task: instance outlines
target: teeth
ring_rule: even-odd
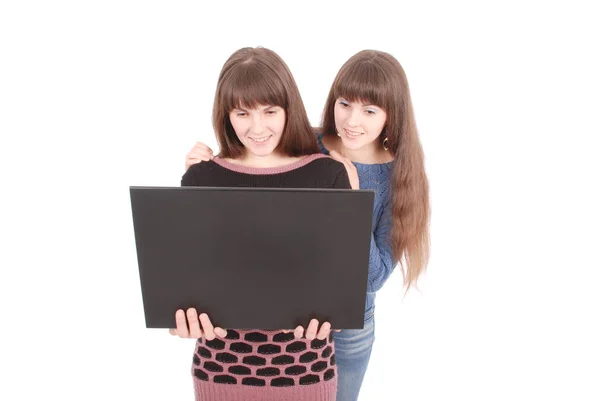
[[[356,132],[350,131],[346,129],[346,133],[347,131],[348,135],[353,136],[358,136],[362,135],[362,133],[358,133]]]
[[[270,136],[266,136],[268,137],[258,138],[251,138],[253,141],[261,143],[262,142],[264,142],[270,138]]]

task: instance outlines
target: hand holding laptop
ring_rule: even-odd
[[[227,331],[219,327],[214,327],[210,319],[206,313],[198,314],[196,308],[189,308],[185,312],[180,309],[176,311],[175,318],[177,327],[169,329],[169,333],[174,336],[178,336],[181,338],[199,338],[204,337],[209,341],[213,340],[217,337],[224,338],[227,336]],[[306,330],[306,339],[311,340],[315,339],[324,340],[331,333],[331,323],[325,322],[319,327],[319,321],[316,319],[312,319],[309,324]],[[304,336],[305,329],[299,324],[294,331],[294,338],[299,339]],[[288,332],[292,330],[284,330],[284,332]]]
[[[223,338],[227,336],[227,331],[219,327],[214,327],[206,313],[198,314],[195,308],[190,308],[185,312],[180,309],[176,311],[175,318],[177,327],[169,329],[169,333],[174,336],[178,336],[181,338],[199,338],[204,337],[209,341],[214,340],[216,336]]]

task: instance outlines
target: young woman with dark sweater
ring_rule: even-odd
[[[265,48],[245,48],[237,51],[226,62],[219,77],[213,109],[213,123],[221,150],[220,154],[208,162],[195,165],[186,171],[180,183],[184,186],[261,187],[276,188],[351,188],[346,168],[343,164],[321,153],[311,127],[295,81],[286,65],[277,54]],[[175,315],[176,328],[170,330],[171,334],[184,338],[198,338],[193,358],[192,371],[196,401],[224,400],[233,401],[260,400],[335,401],[337,386],[337,370],[333,337],[330,324],[325,321],[319,328],[319,322],[313,318],[306,329],[299,325],[295,330],[226,330],[214,327],[206,314],[191,308],[186,311],[178,310]]]

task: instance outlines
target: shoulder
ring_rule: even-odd
[[[329,156],[322,154],[314,154],[306,157],[306,162],[303,168],[307,168],[325,171],[331,171],[335,172],[338,171],[345,170],[344,164],[335,160]]]
[[[212,160],[208,160],[210,161],[205,161],[195,164],[190,167],[186,173],[189,173],[193,175],[200,175],[207,174],[212,172],[220,167],[217,163]]]
[[[320,154],[320,157],[316,158],[306,165],[304,168],[306,174],[315,177],[322,177],[321,179],[331,184],[331,186],[336,187],[350,188],[350,184],[346,168],[343,163],[339,162],[328,156]]]
[[[206,178],[213,176],[215,171],[221,167],[213,161],[212,160],[208,161],[204,161],[190,166],[183,176],[182,175],[181,184],[183,186],[192,186],[205,185]]]
[[[294,184],[304,187],[325,188],[350,188],[350,182],[344,164],[337,161],[328,156],[321,154],[313,154],[302,159],[302,165],[295,169],[293,174],[298,181]]]

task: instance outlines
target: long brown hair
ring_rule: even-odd
[[[277,150],[289,156],[298,156],[319,153],[319,148],[308,118],[305,108],[295,81],[289,69],[283,60],[274,51],[260,47],[258,48],[243,48],[233,53],[225,63],[219,76],[213,108],[213,125],[221,151],[221,157],[236,158],[244,154],[244,146],[239,140],[231,124],[229,113],[237,107],[254,108],[260,105],[280,106],[285,110],[286,122]]]
[[[395,158],[391,182],[391,195],[393,226],[391,231],[390,242],[395,260],[400,263],[407,289],[414,285],[419,276],[426,268],[429,258],[430,245],[429,230],[430,211],[429,194],[429,186],[424,164],[424,155],[417,130],[407,78],[402,66],[394,57],[384,51],[364,50],[354,55],[342,66],[335,79],[329,93],[323,113],[322,132],[326,135],[336,135],[334,108],[336,100],[341,97],[347,100],[377,105],[387,112],[387,120],[379,139],[382,143],[387,138],[386,146]]]

